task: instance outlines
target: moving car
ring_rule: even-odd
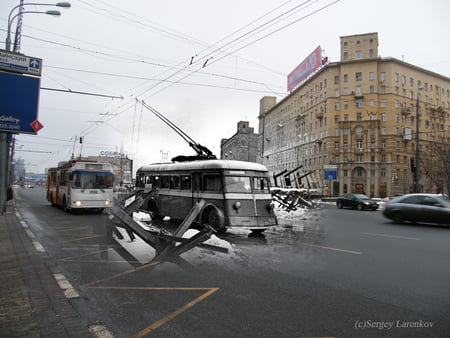
[[[363,194],[344,194],[337,197],[336,204],[337,208],[342,208],[346,207],[359,210],[377,210],[379,206],[378,202],[369,198],[369,197]]]
[[[392,220],[396,223],[400,223],[408,221],[411,222],[444,224],[450,226],[450,200],[444,196],[439,194],[422,194],[408,194],[395,198],[388,202],[383,211],[384,216]]]

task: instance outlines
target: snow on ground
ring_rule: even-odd
[[[235,245],[226,240],[226,234],[222,239],[212,233],[210,238],[203,243],[228,249],[228,253],[219,252],[199,247],[195,247],[180,256],[193,265],[211,264],[220,265],[228,267],[234,267],[240,264],[243,258],[243,252]],[[293,211],[289,212],[276,205],[274,211],[278,219],[278,226],[271,228],[266,231],[277,231],[286,226],[301,226],[303,220],[308,209],[300,207]],[[146,230],[150,230],[149,222],[151,221],[150,215],[145,212],[134,212],[133,219]],[[233,228],[226,231],[232,236],[237,236],[245,238],[251,234],[251,231],[245,228]],[[143,242],[138,245],[141,251],[143,244],[146,245],[139,237],[133,242],[127,241],[126,244],[128,251],[133,244],[138,247],[137,242]],[[185,238],[190,238],[196,235],[200,231],[193,229],[188,229],[183,236]],[[145,256],[148,260],[150,251],[154,256],[154,251],[151,247],[146,250],[147,254]],[[145,257],[138,257],[141,259]]]

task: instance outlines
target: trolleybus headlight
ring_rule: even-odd
[[[233,208],[237,211],[241,208],[241,203],[240,202],[236,202],[233,204]]]
[[[79,207],[80,205],[81,207],[82,203],[81,201],[75,201],[75,203],[74,204]]]
[[[107,206],[111,205],[111,201],[110,200],[106,200],[105,203],[106,207]]]

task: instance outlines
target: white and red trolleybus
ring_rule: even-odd
[[[75,160],[59,163],[57,167],[49,168],[47,172],[47,200],[51,202],[53,206],[60,206],[66,211],[73,209],[97,209],[100,213],[105,208],[113,206],[112,205],[114,175],[111,163]]]
[[[168,216],[175,220],[183,220],[196,202],[203,199],[207,202],[199,214],[197,221],[213,226],[217,231],[225,231],[230,227],[243,227],[259,233],[270,227],[277,224],[277,219],[274,213],[271,194],[269,188],[269,177],[267,169],[263,165],[250,162],[212,159],[214,160],[200,160],[184,162],[153,164],[139,168],[136,174],[136,189],[147,189],[156,188],[144,208],[153,213],[153,216]]]

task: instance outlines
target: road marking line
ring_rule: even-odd
[[[332,247],[323,246],[319,245],[309,244],[304,243],[304,245],[320,248],[328,250],[336,251],[346,253],[358,255],[363,254],[363,252],[349,250],[336,248]]]
[[[78,298],[79,296],[78,292],[74,289],[70,282],[67,280],[63,274],[54,274],[54,278],[55,278],[59,286],[63,291],[67,299],[68,298]]]
[[[410,237],[401,236],[395,235],[382,234],[374,233],[362,233],[366,235],[367,235],[383,237],[394,238],[400,239],[415,240],[420,240],[420,238]]]
[[[159,327],[169,321],[173,319],[178,315],[194,306],[196,304],[200,302],[219,290],[219,288],[207,288],[203,290],[209,290],[190,302],[186,303],[185,305],[170,313],[158,321],[137,333],[134,337],[142,337],[146,335]]]
[[[41,243],[37,241],[33,241],[32,243],[37,251],[43,253],[45,253],[46,252],[44,248],[41,244]]]

